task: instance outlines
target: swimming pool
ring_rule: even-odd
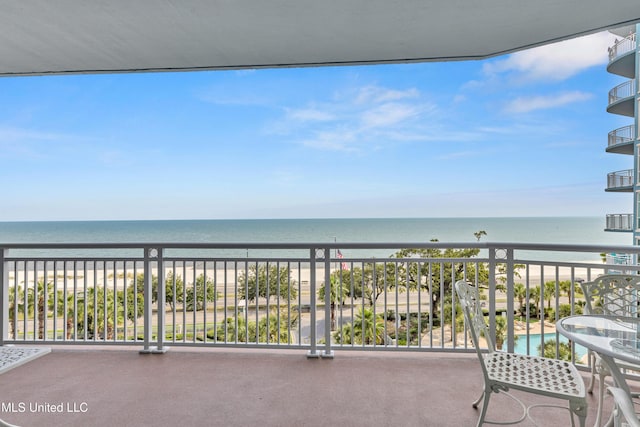
[[[527,338],[526,334],[518,335],[514,348],[514,352],[520,354],[526,354],[527,350]],[[541,342],[541,334],[529,334],[529,341],[530,345],[529,349],[531,355],[538,355],[538,347]],[[587,353],[587,349],[581,346],[577,345],[575,347],[576,356],[578,360],[582,359]],[[556,340],[556,333],[546,333],[544,336],[544,340]],[[568,341],[566,337],[559,335],[559,339],[561,343],[567,343]]]

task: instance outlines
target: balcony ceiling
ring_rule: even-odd
[[[23,75],[225,69],[476,59],[497,55],[627,24],[640,20],[639,0],[612,0],[604,3],[600,0],[321,0],[95,0],[22,0],[2,3],[0,17],[0,75]]]

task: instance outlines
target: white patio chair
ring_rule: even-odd
[[[465,320],[478,355],[484,377],[484,389],[482,395],[472,404],[475,409],[484,400],[477,426],[481,426],[485,423],[494,424],[516,424],[530,417],[530,408],[544,406],[564,407],[570,411],[571,425],[574,425],[574,413],[579,419],[580,426],[584,426],[587,414],[586,390],[583,380],[575,366],[571,363],[554,359],[496,351],[482,312],[478,289],[463,280],[455,283],[455,288],[464,312]],[[520,419],[512,422],[494,422],[485,420],[491,394],[503,392],[523,407],[523,413]],[[512,389],[560,399],[568,401],[568,407],[556,405],[526,405],[507,391]],[[486,339],[488,352],[483,351],[478,344],[481,336]]]
[[[640,316],[638,304],[638,292],[640,288],[640,275],[615,274],[601,276],[590,282],[581,283],[586,303],[584,309],[584,314],[599,314],[619,316],[636,317]],[[601,423],[606,377],[611,375],[609,369],[596,353],[589,351],[591,370],[591,376],[587,391],[593,393],[595,378],[599,381],[597,414],[595,425],[600,427]],[[640,370],[640,366],[616,360],[616,365],[623,370]]]
[[[623,389],[615,387],[608,387],[608,391],[612,394],[615,402],[614,417],[617,420],[616,425],[633,427],[640,427],[640,420],[636,414],[634,404],[631,398]]]

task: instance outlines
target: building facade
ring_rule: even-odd
[[[610,90],[608,97],[607,112],[629,118],[629,124],[609,132],[606,151],[610,153],[632,156],[633,160],[633,168],[608,173],[606,191],[613,192],[625,192],[633,194],[633,212],[623,213],[608,213],[606,220],[606,230],[616,232],[628,232],[632,234],[633,245],[640,245],[640,141],[639,137],[640,95],[639,91],[640,55],[636,35],[640,29],[640,25],[634,25],[611,30],[616,36],[616,41],[609,49],[609,61],[607,67],[607,71],[620,77],[622,82]],[[630,260],[616,259],[615,253],[608,262],[618,264],[624,264]],[[621,258],[625,255],[616,255]]]

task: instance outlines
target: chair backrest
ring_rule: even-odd
[[[586,302],[584,310],[586,314],[599,314],[632,317],[640,317],[639,308],[640,275],[615,274],[609,274],[600,276],[591,282],[585,282],[580,284],[583,291]]]
[[[479,356],[481,356],[481,351],[479,343],[480,337],[484,337],[487,343],[487,347],[489,352],[495,351],[495,346],[492,338],[489,333],[488,327],[481,309],[481,301],[477,287],[471,285],[464,280],[460,280],[455,283],[455,287],[461,306],[462,306],[466,322],[469,328],[473,343]]]

